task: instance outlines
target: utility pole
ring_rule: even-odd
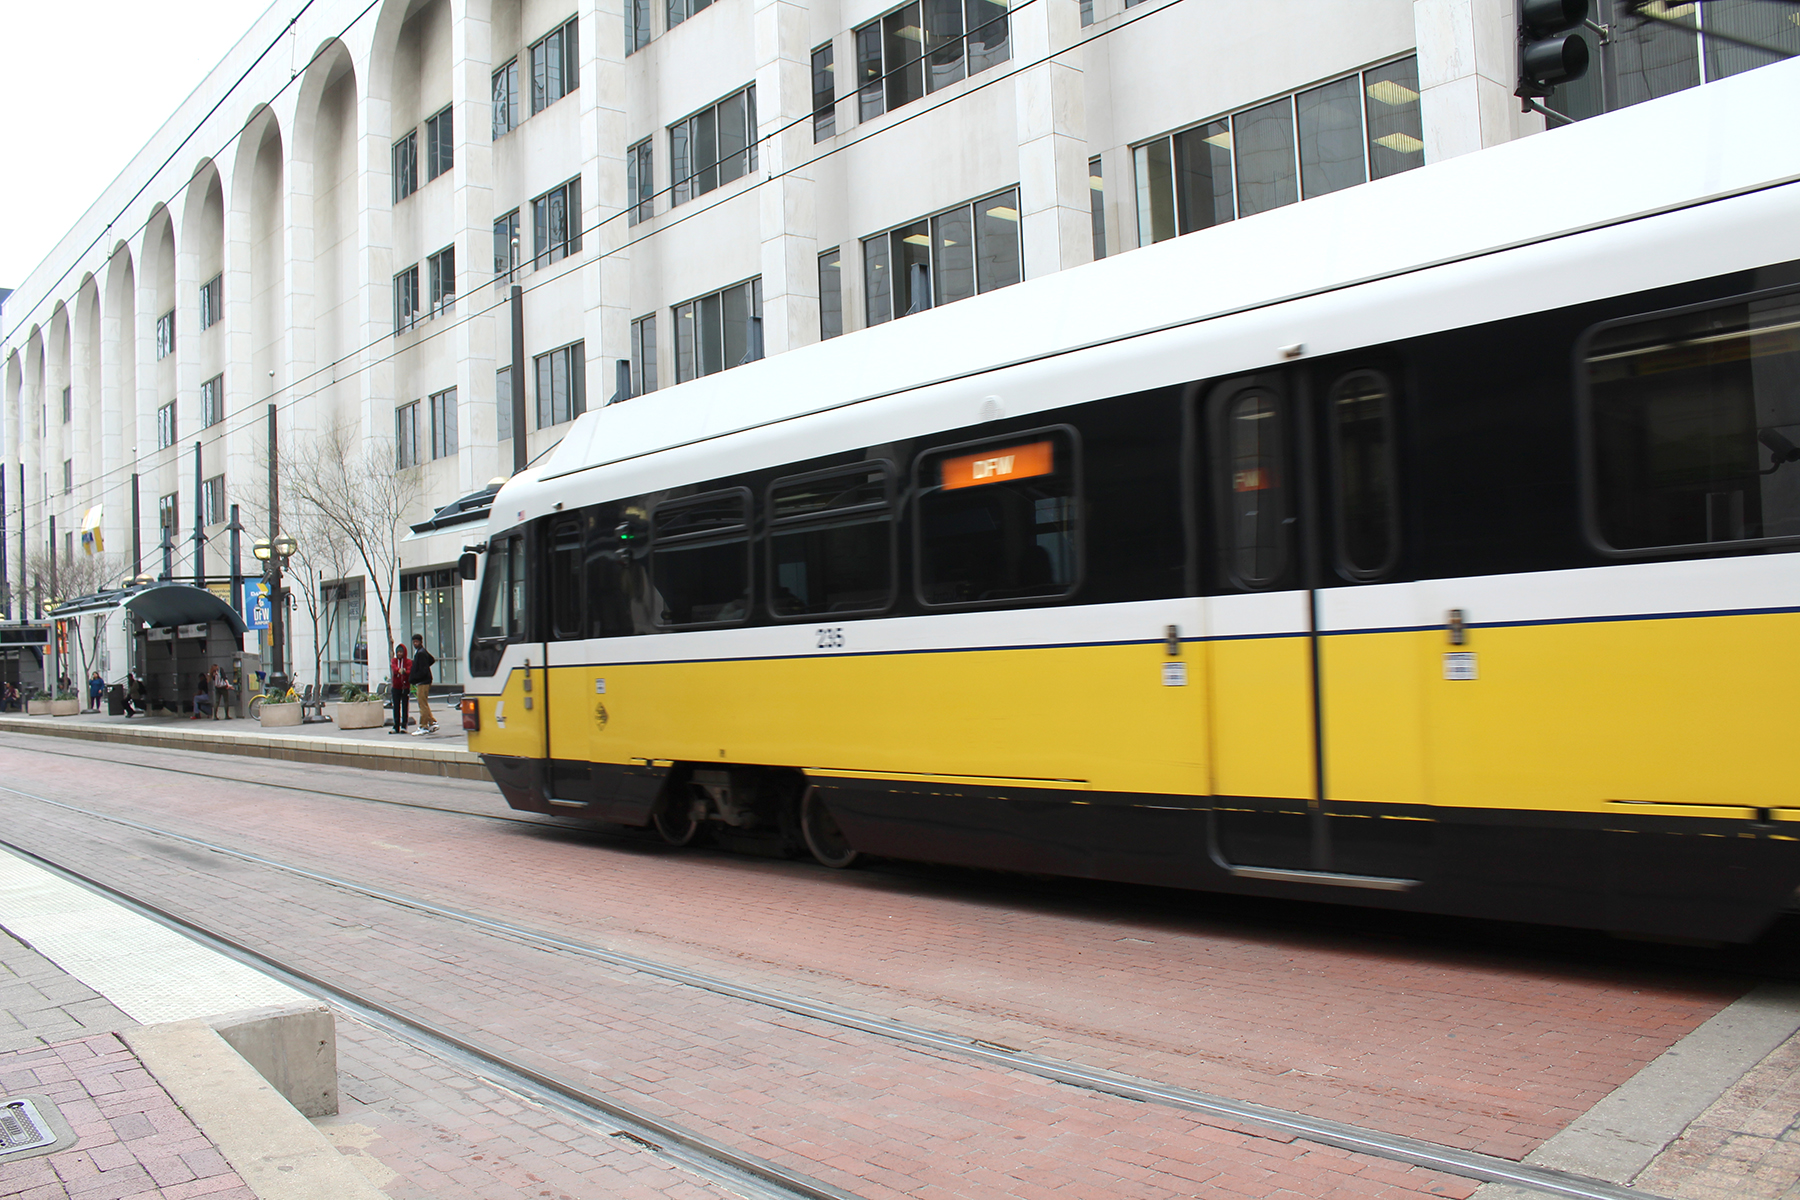
[[[134,583],[143,575],[141,552],[141,521],[139,475],[135,471],[131,477],[132,549],[132,579]]]
[[[206,583],[204,554],[204,529],[205,517],[203,501],[204,493],[202,443],[197,440],[194,444],[194,473],[195,482],[194,505],[194,530],[193,534],[195,585],[204,589]]]
[[[513,427],[513,474],[525,471],[529,461],[526,416],[525,390],[526,386],[524,327],[522,304],[522,286],[514,284],[510,292],[512,337],[511,404]],[[518,256],[516,248],[513,257],[516,266]]]
[[[282,592],[282,563],[280,555],[273,550],[279,535],[279,493],[278,482],[277,405],[272,402],[268,405],[268,451],[269,473],[268,482],[270,519],[268,536],[271,548],[268,564],[271,609],[270,618],[271,650],[268,677],[268,690],[277,696],[285,694],[288,686],[283,663],[284,607]]]

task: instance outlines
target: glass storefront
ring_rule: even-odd
[[[400,620],[403,636],[410,647],[414,633],[423,636],[427,648],[436,659],[433,675],[435,684],[461,686],[461,582],[454,567],[401,575]]]
[[[369,682],[367,667],[368,653],[363,579],[324,584],[323,592],[329,624],[325,649],[325,681],[328,686],[355,682],[367,686]]]

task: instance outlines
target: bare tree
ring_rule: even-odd
[[[338,421],[297,449],[282,455],[292,469],[281,471],[284,504],[298,521],[330,528],[343,538],[345,566],[360,561],[369,588],[381,610],[386,647],[394,646],[393,609],[399,586],[400,542],[405,534],[404,520],[415,505],[422,489],[419,471],[396,469],[393,440],[381,437],[362,439],[354,422]]]
[[[338,524],[325,518],[309,504],[295,506],[294,519],[287,529],[297,540],[298,548],[291,562],[296,564],[300,594],[312,627],[316,685],[320,694],[324,693],[323,662],[337,619],[337,606],[327,598],[324,585],[327,580],[340,580],[349,574],[356,556],[348,538]],[[283,478],[281,487],[292,496],[298,487],[292,478]]]
[[[34,552],[28,556],[27,567],[49,618],[55,619],[55,608],[68,601],[120,585],[120,576],[124,568],[122,556],[103,553],[56,557],[53,589],[50,555],[48,549]],[[91,648],[79,635],[80,621],[75,619],[75,632],[70,639],[79,658],[79,675],[84,680],[93,664],[98,662],[106,616],[96,615],[93,624],[93,644]]]

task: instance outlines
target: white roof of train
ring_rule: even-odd
[[[1770,66],[1595,119],[1188,235],[746,365],[580,416],[546,462],[509,481],[494,503],[493,527],[503,529],[560,501],[584,503],[978,421],[969,399],[1015,371],[971,381],[973,375],[1028,362],[1039,386],[1055,390],[1054,355],[1447,263],[1800,179],[1800,140],[1784,128],[1780,115],[1800,111],[1800,59]],[[1389,340],[1452,325],[1423,298],[1414,312],[1395,314],[1389,293],[1378,337]],[[899,392],[924,396],[960,392],[961,403],[922,417],[915,402],[909,429],[878,418]],[[658,452],[701,446],[723,456],[714,469],[693,473],[690,455]],[[1733,268],[1690,255],[1687,278]],[[1008,414],[1049,406],[1044,399],[1001,398]],[[1250,369],[1278,359],[1272,340],[1251,360],[1227,369]],[[794,418],[836,410],[841,419],[800,424]],[[627,463],[640,467],[589,475],[594,468]]]

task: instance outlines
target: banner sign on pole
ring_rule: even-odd
[[[245,623],[251,629],[266,629],[270,628],[271,608],[268,592],[268,582],[264,580],[249,580],[243,582],[243,608]]]

